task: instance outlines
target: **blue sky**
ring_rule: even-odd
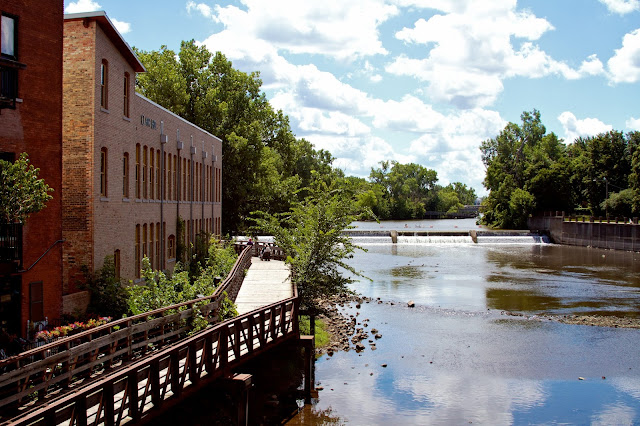
[[[65,13],[104,10],[130,45],[145,50],[158,50],[162,44],[178,52],[181,41],[194,39],[212,51],[221,51],[240,71],[260,71],[264,90],[272,105],[289,116],[294,134],[335,155],[335,165],[350,175],[366,177],[382,160],[417,163],[437,171],[440,184],[460,181],[485,194],[482,182],[485,173],[478,147],[482,141],[496,136],[508,121],[518,122],[521,112],[538,109],[547,128],[569,143],[579,136],[589,136],[612,129],[623,131],[640,130],[640,0],[283,0],[241,0],[237,1],[179,0],[160,2],[149,0],[65,0]]]

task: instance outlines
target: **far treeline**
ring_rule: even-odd
[[[486,170],[484,185],[490,192],[483,203],[484,209],[483,223],[496,228],[526,228],[528,216],[548,211],[563,211],[567,214],[594,216],[627,217],[640,216],[640,132],[636,131],[625,134],[618,131],[611,131],[587,138],[578,138],[567,145],[553,133],[547,133],[538,110],[521,114],[521,124],[509,123],[496,138],[482,142],[480,149]]]
[[[137,74],[136,90],[146,97],[222,139],[223,151],[223,234],[245,233],[253,223],[249,220],[252,212],[257,211],[274,214],[286,212],[310,193],[306,190],[320,181],[332,188],[338,183],[351,191],[357,203],[365,210],[370,210],[380,219],[400,219],[423,218],[426,211],[456,211],[465,204],[474,204],[476,197],[474,190],[461,183],[454,183],[444,187],[437,185],[437,172],[416,164],[401,164],[394,162],[382,162],[380,168],[372,170],[369,179],[346,177],[340,169],[333,167],[334,156],[324,150],[316,150],[308,140],[296,138],[291,129],[288,116],[272,108],[261,89],[262,82],[257,71],[248,74],[235,69],[222,53],[211,53],[203,46],[197,46],[193,40],[182,42],[179,54],[162,45],[158,51],[134,50],[148,72]]]

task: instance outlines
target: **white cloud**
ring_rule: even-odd
[[[600,0],[601,3],[605,4],[609,11],[622,15],[636,11],[640,10],[640,0]]]
[[[120,33],[121,34],[125,34],[130,32],[131,30],[131,24],[126,22],[120,21],[115,19],[111,19],[112,22],[116,28]]]
[[[423,58],[411,58],[404,54],[398,55],[386,68],[386,72],[397,75],[414,77],[427,83],[426,93],[435,101],[448,102],[459,108],[485,107],[494,103],[504,88],[503,79],[514,77],[539,78],[551,75],[558,75],[571,80],[604,73],[602,63],[593,55],[587,58],[577,70],[560,61],[555,60],[533,42],[555,28],[545,19],[536,17],[530,11],[516,11],[516,1],[506,0],[487,3],[464,0],[459,2],[435,1],[421,3],[422,7],[435,8],[446,14],[435,14],[427,20],[418,19],[412,28],[404,28],[396,33],[396,38],[408,44],[423,45],[426,50]],[[421,6],[410,1],[403,1],[414,7]],[[518,40],[523,40],[518,47]]]
[[[91,0],[79,0],[76,2],[72,2],[68,4],[64,11],[66,13],[77,13],[90,12],[95,11],[102,10],[102,6],[98,2]],[[120,34],[125,34],[131,32],[131,24],[127,22],[120,21],[116,19],[110,18],[113,24]]]
[[[98,3],[92,0],[79,0],[75,2],[70,2],[65,9],[64,12],[69,14],[73,13],[77,13],[94,11],[101,10],[102,6]]]
[[[223,24],[226,30],[234,34],[243,34],[248,38],[267,42],[276,48],[294,54],[318,54],[349,61],[355,58],[388,53],[379,39],[378,28],[379,24],[398,14],[398,9],[382,0],[358,0],[346,2],[339,0],[328,0],[321,2],[301,2],[297,0],[277,0],[266,2],[259,0],[242,0],[243,9],[235,6],[216,6],[213,10],[205,4],[197,4],[191,1],[187,4],[187,11],[196,10],[205,16]]]
[[[620,49],[616,49],[615,54],[608,62],[608,66],[610,74],[610,81],[613,83],[634,83],[640,81],[640,29],[637,29],[623,36],[622,46]]]
[[[640,118],[634,118],[632,117],[627,120],[625,124],[626,128],[637,131],[640,131]]]
[[[189,13],[193,11],[197,11],[205,17],[214,19],[215,17],[214,11],[209,5],[202,3],[197,4],[193,1],[189,1],[186,6]]]
[[[602,63],[598,58],[597,55],[594,54],[589,56],[586,60],[583,61],[579,70],[579,73],[585,75],[591,75],[593,76],[603,74],[605,73],[604,67]]]
[[[568,111],[566,111],[557,116],[564,129],[564,140],[568,143],[572,143],[577,137],[589,137],[612,130],[612,126],[606,124],[596,118],[577,119],[575,115]]]

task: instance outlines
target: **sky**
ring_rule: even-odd
[[[225,0],[216,2],[207,0],[65,0],[65,14],[104,10],[129,45],[144,50],[158,50],[163,44],[178,53],[181,41],[193,39],[213,52],[221,51],[237,70],[260,73],[262,88],[272,106],[288,115],[293,132],[336,157],[334,164],[348,175],[365,177],[384,160],[418,164],[436,171],[441,185],[460,181],[486,196],[482,182],[486,173],[478,150],[482,141],[496,137],[508,122],[519,123],[522,112],[537,109],[548,132],[553,132],[569,144],[580,136],[586,137],[613,130],[626,132],[640,129],[640,0]]]

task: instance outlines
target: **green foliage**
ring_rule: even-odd
[[[84,266],[82,267],[85,277],[85,282],[84,287],[90,292],[90,302],[88,308],[88,313],[103,316],[109,316],[116,319],[124,316],[128,313],[127,286],[118,279],[116,277],[114,264],[112,255],[104,258],[103,267],[92,273]]]
[[[553,133],[547,134],[538,110],[531,112],[523,112],[520,125],[510,122],[496,138],[485,141],[481,144],[482,159],[487,169],[484,184],[490,191],[489,195],[483,202],[486,211],[481,221],[490,226],[500,228],[521,228],[526,227],[528,217],[536,209],[571,207],[570,185],[569,176],[563,173],[566,169],[565,146]]]
[[[639,186],[640,166],[640,132],[630,132],[625,136],[622,132],[612,131],[585,138],[578,138],[567,146],[552,133],[548,134],[541,122],[539,111],[522,113],[522,125],[509,123],[497,137],[482,143],[481,148],[483,162],[487,168],[484,184],[490,193],[483,203],[485,207],[484,223],[494,227],[509,228],[526,227],[526,216],[537,211],[558,211],[588,213],[601,216],[607,209],[611,214],[624,215],[640,212],[640,190]]]
[[[330,341],[330,334],[326,330],[326,325],[321,319],[315,318],[315,345],[318,349],[324,347],[328,345]],[[311,331],[310,322],[309,316],[303,315],[299,317],[299,327],[301,335],[310,335]]]
[[[638,195],[634,189],[629,188],[619,192],[610,193],[608,198],[602,202],[601,207],[603,209],[608,210],[609,215],[616,217],[632,217],[632,215],[638,211],[635,210],[635,205]]]
[[[46,206],[46,202],[53,197],[48,193],[54,191],[43,180],[38,178],[39,169],[30,164],[27,153],[22,153],[16,161],[12,163],[4,160],[0,160],[0,222],[11,223],[24,223],[30,214],[39,212]]]
[[[301,301],[301,308],[316,312],[321,312],[322,301],[330,295],[352,293],[348,286],[353,280],[342,275],[342,271],[347,271],[354,275],[361,276],[354,268],[346,263],[345,259],[352,258],[354,250],[362,248],[353,244],[349,236],[342,233],[362,212],[359,208],[353,190],[345,180],[339,180],[328,185],[324,182],[318,180],[308,191],[308,195],[303,202],[295,203],[286,214],[272,214],[265,212],[255,212],[256,232],[274,236],[275,241],[287,254],[287,262],[291,268],[291,278],[297,285]]]
[[[191,279],[188,268],[183,269],[184,265],[178,264],[170,276],[161,271],[153,271],[147,257],[143,258],[141,275],[145,284],[129,286],[128,295],[128,304],[130,312],[134,315],[207,296],[213,294],[217,288],[216,277],[224,278],[229,274],[237,258],[235,251],[232,244],[213,243],[208,246],[208,256],[202,266],[198,264],[199,274]],[[238,315],[235,306],[225,293],[220,303],[220,317],[225,319]],[[199,312],[192,319],[192,333],[206,327],[207,322]]]
[[[437,199],[437,192],[436,188],[437,176],[436,172],[414,163],[403,164],[393,161],[383,161],[380,168],[371,170],[370,179],[375,188],[370,195],[370,200],[378,202],[371,210],[381,219],[410,219],[423,218],[426,211],[436,209]],[[383,197],[377,197],[379,193]]]
[[[220,302],[219,311],[219,320],[222,321],[238,316],[237,306],[229,299],[227,293],[223,291],[223,296]]]
[[[181,263],[186,260],[186,247],[184,243],[185,239],[185,223],[182,218],[178,216],[176,226],[176,261]]]

